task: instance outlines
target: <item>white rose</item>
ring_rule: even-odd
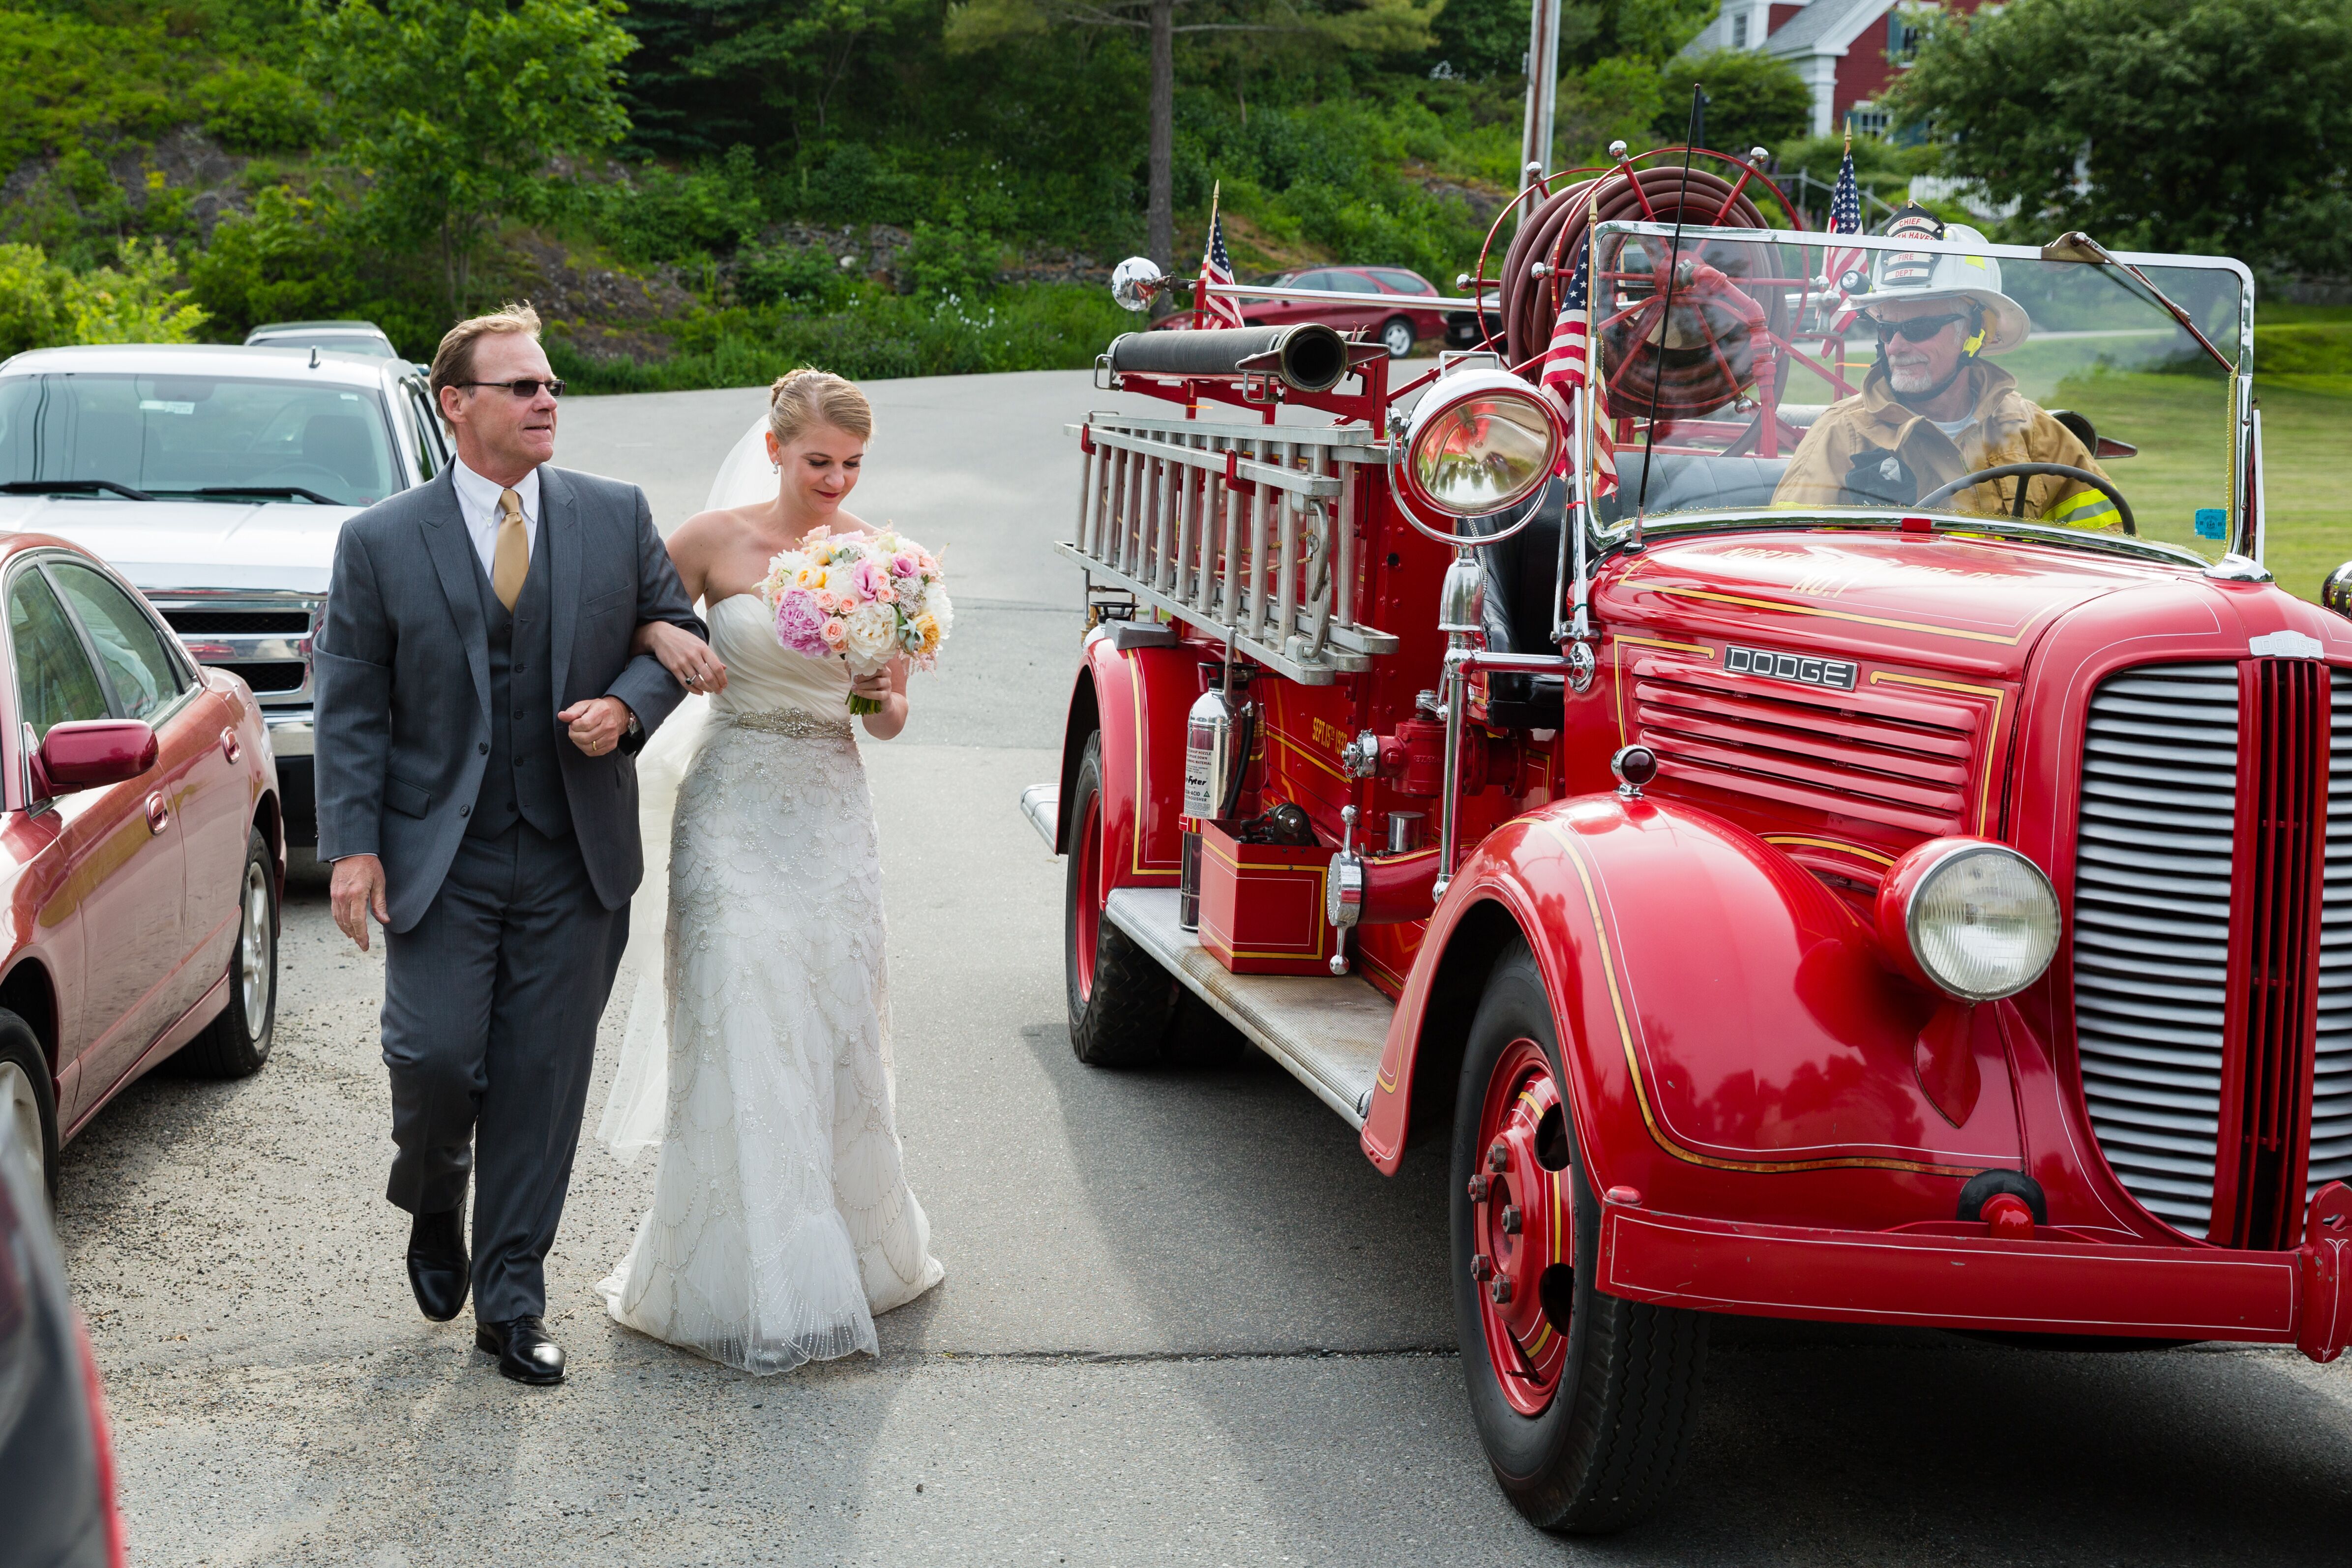
[[[953,607],[942,583],[934,581],[924,595],[922,610],[932,616],[938,623],[941,643],[946,640],[951,630],[953,616]]]
[[[897,621],[894,607],[870,602],[843,618],[846,639],[844,648],[853,669],[863,674],[883,667],[898,651]]]

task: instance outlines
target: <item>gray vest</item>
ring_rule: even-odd
[[[493,837],[523,820],[546,837],[560,837],[572,831],[572,819],[560,769],[551,674],[548,558],[553,533],[542,517],[527,576],[511,613],[499,602],[488,572],[476,573],[488,642],[490,718],[488,764],[466,829],[468,837]]]

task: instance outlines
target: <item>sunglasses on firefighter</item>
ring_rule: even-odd
[[[1938,315],[1911,318],[1891,323],[1873,316],[1864,318],[1882,343],[1897,337],[1908,342],[1923,342],[1931,339],[1949,325],[1972,321],[1977,312],[1970,310]]]
[[[490,387],[504,387],[514,398],[527,400],[536,396],[540,387],[544,386],[551,397],[562,398],[566,383],[560,379],[520,378],[509,382],[469,382],[457,384],[469,388]]]

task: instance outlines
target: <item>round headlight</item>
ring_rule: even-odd
[[[1545,393],[1505,371],[1474,371],[1438,382],[1413,413],[1407,439],[1407,467],[1414,492],[1436,509],[1459,517],[1486,516],[1522,502],[1547,480],[1556,465],[1563,437],[1561,416]]]
[[[2061,926],[2057,901],[2048,880],[2030,860],[2005,845],[1977,840],[1937,840],[1916,847],[1898,860],[1881,889],[1879,912],[1882,938],[1897,957],[1907,957],[1923,977],[1958,998],[1975,1003],[2013,996],[2041,977],[2055,954]]]

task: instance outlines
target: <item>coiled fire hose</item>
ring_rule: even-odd
[[[1784,290],[1767,288],[1763,304],[1738,286],[1769,254],[1760,247],[1717,246],[1711,254],[1684,250],[1685,268],[1673,286],[1673,319],[1661,324],[1667,277],[1664,243],[1642,240],[1646,266],[1635,269],[1622,262],[1622,251],[1600,258],[1605,279],[1593,292],[1592,334],[1612,402],[1622,413],[1648,413],[1654,388],[1659,418],[1696,416],[1729,403],[1755,377],[1759,354],[1770,356],[1765,328],[1786,333]],[[1594,221],[1641,221],[1700,227],[1766,228],[1766,220],[1747,190],[1714,172],[1675,164],[1634,171],[1612,169],[1554,191],[1520,226],[1501,264],[1500,310],[1507,363],[1526,365],[1545,352],[1559,310],[1562,271],[1577,262]],[[1640,308],[1618,307],[1620,287],[1650,296]]]

